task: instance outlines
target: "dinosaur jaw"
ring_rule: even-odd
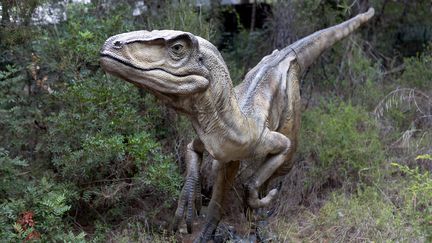
[[[178,95],[188,95],[205,91],[209,85],[209,80],[206,78],[198,74],[177,74],[159,67],[151,68],[144,68],[136,66],[129,62],[118,57],[101,51],[100,63],[102,68],[107,72],[115,76],[119,77],[140,87],[145,89],[149,89],[163,94]]]

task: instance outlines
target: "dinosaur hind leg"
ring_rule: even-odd
[[[291,148],[291,142],[289,138],[282,134],[277,132],[271,131],[267,131],[266,135],[262,143],[258,147],[259,152],[263,154],[267,154],[266,160],[256,171],[248,181],[245,186],[247,191],[247,201],[248,205],[252,208],[259,208],[268,206],[278,192],[277,188],[270,190],[267,195],[260,199],[259,196],[259,189],[278,169],[285,161],[289,159],[290,152]]]
[[[208,205],[207,221],[199,237],[193,242],[198,243],[205,242],[209,241],[213,234],[220,220],[221,220],[224,208],[224,201],[232,185],[240,165],[240,161],[232,161],[228,163],[214,161],[217,165],[217,177],[213,187],[213,190],[211,200],[209,206]]]
[[[180,195],[176,212],[175,211],[174,221],[172,225],[172,230],[177,231],[179,224],[185,215],[185,219],[188,233],[192,233],[192,224],[195,208],[198,212],[201,207],[199,200],[201,195],[200,186],[199,172],[201,164],[202,158],[203,145],[201,141],[197,140],[193,140],[192,142],[188,144],[186,152],[186,157],[187,171],[186,180]],[[197,206],[196,208],[194,204],[198,202]]]

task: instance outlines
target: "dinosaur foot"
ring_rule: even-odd
[[[199,237],[194,240],[194,243],[205,243],[211,240],[213,237],[216,231],[219,222],[220,221],[214,218],[209,218],[205,226],[199,236]]]
[[[179,225],[185,215],[185,219],[188,233],[192,233],[192,227],[193,219],[195,212],[199,215],[201,207],[201,195],[199,183],[199,180],[197,176],[189,176],[186,180],[185,184],[181,192],[177,208],[175,213],[174,220],[172,225],[172,229],[174,232],[178,230]]]

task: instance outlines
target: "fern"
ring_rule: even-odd
[[[408,109],[412,109],[419,113],[423,116],[432,116],[431,109],[432,103],[432,99],[425,93],[421,91],[415,89],[407,88],[401,88],[395,90],[391,92],[383,98],[375,108],[374,113],[377,119],[380,119],[384,117],[385,113],[393,108],[398,108],[405,105]]]
[[[391,92],[383,98],[375,108],[374,113],[375,118],[379,123],[382,131],[386,139],[390,140],[393,148],[413,148],[419,151],[428,146],[428,140],[432,140],[432,134],[430,133],[432,125],[432,98],[425,93],[416,89],[404,88],[400,88]]]

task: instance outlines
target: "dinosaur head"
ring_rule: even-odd
[[[108,72],[140,87],[162,95],[187,95],[202,92],[209,86],[209,71],[203,64],[203,57],[199,50],[199,40],[193,35],[186,32],[167,30],[157,30],[153,31],[137,31],[125,33],[113,36],[107,39],[100,52],[100,62],[103,69]]]

